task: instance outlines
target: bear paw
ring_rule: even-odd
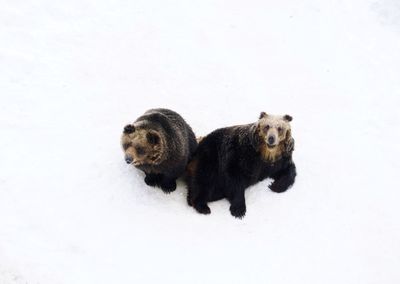
[[[284,154],[286,156],[290,156],[294,150],[295,144],[295,142],[293,138],[291,138],[286,141],[284,147],[285,145]]]
[[[158,181],[157,180],[154,176],[151,176],[147,175],[144,180],[147,185],[150,186],[156,186]]]
[[[160,186],[164,193],[168,193],[167,194],[172,192],[175,191],[176,187],[176,183],[174,179],[173,181],[163,182],[162,182]]]
[[[270,190],[274,192],[279,193],[285,192],[288,188],[284,183],[278,181],[274,181],[271,185],[269,185]]]
[[[245,216],[246,212],[246,206],[245,204],[241,204],[239,205],[231,205],[230,208],[231,215],[235,217],[236,218],[242,219]]]
[[[197,212],[203,214],[210,214],[211,212],[211,211],[208,205],[206,204],[195,204],[193,205]]]

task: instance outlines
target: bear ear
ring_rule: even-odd
[[[160,139],[160,136],[155,132],[148,132],[146,135],[147,141],[151,144],[155,145],[159,143]]]
[[[260,119],[264,118],[268,116],[266,113],[267,112],[261,112],[259,118]]]
[[[286,115],[283,116],[283,119],[288,122],[291,122],[293,120],[292,116],[286,114]]]
[[[129,134],[134,132],[135,131],[135,127],[133,125],[129,124],[125,126],[124,129],[123,133],[125,134]]]

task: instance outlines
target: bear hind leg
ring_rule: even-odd
[[[204,189],[197,185],[193,185],[189,187],[187,199],[189,206],[193,206],[195,210],[199,213],[204,214],[209,214],[212,212],[207,204],[208,202],[207,197],[207,193],[206,189]]]

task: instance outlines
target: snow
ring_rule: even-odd
[[[398,110],[400,98],[400,6],[396,0],[302,1],[144,1],[43,0],[39,1],[1,1],[0,24],[0,283],[262,283],[400,283],[399,161],[400,121]],[[197,135],[204,135],[216,128],[255,121],[261,111],[293,115],[292,129],[297,144],[294,156],[299,176],[293,188],[284,194],[275,194],[267,189],[268,180],[258,184],[246,191],[247,213],[243,221],[230,217],[228,201],[211,202],[211,216],[201,216],[186,204],[186,190],[182,181],[174,193],[167,195],[144,184],[143,174],[125,164],[119,140],[123,126],[151,107],[166,107],[178,111],[191,124]]]

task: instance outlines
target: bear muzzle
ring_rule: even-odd
[[[133,162],[133,158],[129,156],[125,156],[125,160],[127,164],[131,164]]]
[[[275,147],[277,143],[276,144],[277,140],[276,137],[273,135],[269,135],[266,140],[266,143],[269,148],[273,148]]]

